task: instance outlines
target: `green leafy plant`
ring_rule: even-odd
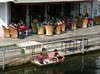
[[[21,54],[25,54],[25,50],[22,48],[20,48],[20,52]]]

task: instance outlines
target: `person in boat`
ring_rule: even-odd
[[[42,52],[40,53],[41,55],[44,59],[48,57],[48,55],[46,49],[47,48],[42,48]]]
[[[55,58],[57,62],[60,62],[62,60],[60,59],[56,56],[61,56],[63,61],[65,57],[64,56],[59,54],[57,49],[55,49],[53,53],[52,51],[49,55],[49,60],[54,60]]]
[[[42,50],[40,54],[42,56],[38,56],[37,59],[38,60],[40,64],[44,64],[44,60],[48,57],[48,55],[45,48],[42,48]]]

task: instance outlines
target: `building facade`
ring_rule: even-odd
[[[21,19],[22,19],[26,22],[27,26],[30,26],[30,22],[37,16],[34,15],[38,15],[38,17],[46,18],[48,20],[52,18],[52,16],[61,16],[65,15],[69,16],[73,15],[73,17],[75,17],[79,15],[79,13],[82,13],[83,16],[84,14],[83,15],[84,10],[86,10],[89,15],[89,17],[94,18],[94,16],[100,16],[100,1],[98,0],[80,0],[82,1],[78,0],[0,0],[0,18],[5,24],[3,25],[8,26],[8,24],[12,21],[17,21],[17,22]]]

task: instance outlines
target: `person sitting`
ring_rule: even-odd
[[[55,58],[58,63],[60,59],[58,59],[57,55],[62,57],[64,60],[65,57],[64,56],[59,54],[57,49],[55,49],[53,53],[52,51],[49,55],[49,60],[54,60]]]
[[[40,64],[44,64],[44,60],[48,58],[48,55],[45,48],[42,48],[42,52],[41,50],[40,56],[37,57],[37,61],[38,60]]]
[[[58,20],[56,24],[58,25],[62,25],[64,23],[60,20]]]
[[[24,39],[26,36],[24,30],[23,30],[19,32],[18,38],[20,39]]]
[[[42,52],[40,53],[42,57],[43,55],[44,60],[46,58],[48,54],[47,55],[46,48],[42,48]]]
[[[47,18],[44,18],[43,23],[43,25],[47,25],[48,23],[46,19]]]
[[[21,27],[25,26],[25,22],[24,24],[23,20],[20,20],[18,24],[18,26],[22,26]]]
[[[14,24],[16,23],[12,22],[8,25],[11,26],[15,29],[17,29]]]
[[[23,20],[20,20],[19,24],[18,22],[18,27],[17,27],[19,30],[20,31],[24,30],[26,33],[25,35],[28,36],[28,31],[29,27],[25,26],[25,22],[24,24]]]
[[[54,26],[54,24],[53,20],[49,20],[51,21],[48,21],[48,25]]]

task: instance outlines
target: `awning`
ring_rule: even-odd
[[[15,3],[42,3],[55,2],[69,2],[82,1],[92,1],[90,0],[15,0]]]
[[[12,2],[15,0],[0,0],[0,3],[7,2],[13,1]]]

